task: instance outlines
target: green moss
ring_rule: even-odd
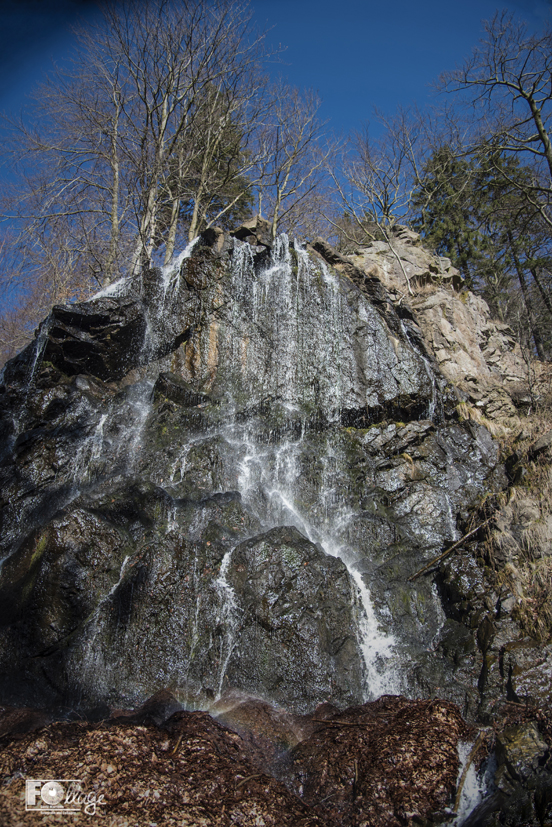
[[[301,557],[293,548],[289,547],[282,547],[282,555],[284,560],[290,568],[294,569],[298,569],[301,565]]]
[[[47,548],[48,540],[47,534],[42,534],[37,541],[31,557],[30,567],[34,566],[39,560],[42,556]]]

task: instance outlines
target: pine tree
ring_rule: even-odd
[[[470,156],[457,157],[449,146],[437,150],[423,170],[422,182],[414,194],[414,226],[438,254],[449,257],[465,278],[467,286],[478,291],[486,299],[495,315],[513,325],[520,335],[541,359],[547,358],[552,346],[552,304],[549,275],[552,271],[552,240],[549,229],[532,203],[524,194],[530,186],[532,170],[521,165],[515,155],[498,152],[493,147],[483,146]]]

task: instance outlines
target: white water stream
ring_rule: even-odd
[[[235,484],[245,507],[265,529],[292,525],[327,554],[341,559],[349,571],[352,595],[356,606],[357,636],[364,663],[366,700],[401,690],[394,652],[395,639],[380,627],[368,587],[358,569],[361,554],[347,542],[353,514],[347,504],[347,482],[338,469],[347,461],[336,453],[335,441],[322,435],[318,440],[320,452],[314,460],[322,469],[305,491],[304,467],[309,446],[306,439],[308,405],[317,404],[326,412],[330,424],[339,425],[341,408],[347,404],[346,374],[342,369],[342,361],[350,358],[348,327],[352,321],[338,281],[321,262],[316,268],[305,251],[299,248],[294,265],[286,237],[279,238],[268,267],[255,278],[250,245],[237,244],[233,256],[233,294],[236,298],[231,324],[222,340],[220,363],[231,366],[235,384],[234,407],[238,409],[240,397],[255,403],[260,396],[270,400],[267,405],[278,410],[283,427],[267,431],[266,417],[251,415],[244,422],[237,416],[220,430],[226,444],[226,462],[235,473]],[[225,556],[217,584],[226,634],[221,655],[220,691],[233,648],[238,621],[235,596],[226,578],[231,552]],[[183,473],[186,452],[174,469]],[[255,340],[251,342],[251,328],[258,330]]]
[[[217,392],[232,413],[210,433],[197,439],[220,437],[224,444],[221,459],[228,489],[240,492],[243,505],[265,530],[279,526],[293,526],[330,556],[340,558],[348,569],[357,625],[358,647],[364,661],[365,699],[402,691],[393,636],[384,630],[360,567],[368,550],[356,546],[347,462],[335,434],[341,430],[343,410],[361,411],[388,399],[415,392],[428,365],[405,343],[392,338],[378,313],[354,291],[348,294],[343,281],[331,273],[322,262],[313,263],[309,254],[297,246],[293,252],[285,236],[278,238],[265,268],[255,268],[251,246],[235,242],[230,284],[224,287],[231,300],[224,313],[198,327],[196,353],[215,354]],[[126,422],[109,406],[99,414],[77,454],[74,480],[75,492],[109,464],[129,472],[139,456],[143,431],[152,406],[152,380],[157,369],[154,364],[143,379],[128,389],[124,407]],[[196,239],[169,265],[161,270],[158,295],[148,309],[141,363],[146,367],[159,349],[157,340],[166,322],[177,322],[181,264],[192,252]],[[224,629],[217,679],[219,694],[234,647],[238,623],[236,599],[226,577],[232,551],[226,554],[215,586],[219,596],[219,619]],[[171,468],[174,482],[184,479],[191,444],[182,445]],[[119,281],[99,293],[95,298],[123,295],[130,283]],[[212,284],[204,307],[215,307],[218,284]],[[177,529],[176,511],[170,515],[170,531]]]

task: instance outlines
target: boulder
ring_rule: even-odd
[[[259,215],[257,215],[246,221],[235,230],[229,234],[241,241],[245,241],[254,247],[261,246],[268,248],[272,247],[273,242],[271,232],[271,223]]]
[[[244,691],[267,697],[296,711],[305,711],[314,703],[329,699],[339,704],[346,704],[362,694],[362,676],[354,618],[354,589],[345,566],[340,559],[330,557],[293,527],[278,527],[238,545],[233,552],[227,580],[235,592],[237,623],[235,631],[235,646],[227,667],[226,682]]]
[[[537,725],[533,721],[505,729],[497,738],[496,750],[499,766],[504,766],[515,780],[525,780],[543,764],[549,750],[547,743],[540,734]]]

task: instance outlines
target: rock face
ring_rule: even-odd
[[[264,227],[255,225],[253,245],[210,231],[168,268],[118,283],[87,304],[54,309],[31,347],[7,365],[2,379],[1,459],[0,699],[8,703],[130,706],[166,686],[189,708],[205,707],[227,689],[246,691],[301,713],[324,701],[347,706],[387,692],[447,697],[473,717],[480,702],[484,652],[477,620],[456,610],[451,590],[439,589],[430,577],[407,580],[460,535],[459,527],[483,492],[499,490],[506,482],[495,443],[485,426],[457,417],[457,397],[439,370],[412,310],[393,300],[382,279],[318,245],[316,254],[277,239],[272,249],[257,237]]]
[[[348,259],[358,270],[368,272],[383,283],[394,297],[413,311],[422,332],[426,345],[436,360],[442,373],[480,413],[492,420],[508,420],[516,415],[511,396],[527,385],[529,368],[508,326],[492,319],[486,301],[463,288],[461,276],[448,259],[434,256],[422,247],[420,236],[398,224],[389,235],[389,241],[376,241],[355,251]]]
[[[492,535],[494,560],[511,573],[517,550],[534,530],[544,558],[550,553],[550,526],[531,492],[501,495],[531,462],[546,468],[552,440],[545,434],[502,466],[492,429],[516,424],[523,374],[518,352],[504,327],[490,320],[480,301],[462,289],[450,265],[422,250],[415,235],[399,228],[392,238],[345,258],[318,239],[309,250],[267,237],[267,227],[257,220],[230,237],[212,229],[187,249],[170,267],[117,283],[85,304],[54,308],[29,348],[5,366],[0,385],[0,703],[14,706],[3,716],[5,738],[48,723],[70,710],[92,722],[111,714],[114,754],[155,755],[152,783],[165,787],[182,823],[215,823],[223,806],[229,823],[282,824],[282,811],[292,824],[399,824],[448,817],[455,798],[459,740],[472,738],[460,716],[489,725],[513,708],[522,716],[498,737],[496,791],[479,809],[474,824],[546,823],[550,809],[549,730],[530,713],[531,704],[548,705],[552,650],[522,631],[516,591],[491,579],[477,544]],[[166,740],[193,744],[173,773],[190,774],[200,742],[211,791],[223,790],[214,815],[204,789],[191,783],[188,802],[177,796],[158,764],[169,767]],[[51,728],[41,772],[55,776],[76,735]],[[104,748],[91,728],[81,746],[92,755]],[[14,747],[5,775],[16,781],[22,759]],[[181,710],[209,709],[236,732],[228,734],[205,714]],[[125,814],[120,795],[110,816],[114,827]],[[34,762],[41,749],[30,736],[25,746]],[[286,781],[288,789],[262,775],[270,770]],[[491,524],[484,509],[491,500],[497,506]],[[151,817],[164,823],[160,808],[151,802]]]
[[[342,561],[328,555],[304,537],[295,527],[273,529],[238,545],[232,553],[226,576],[229,588],[233,590],[235,603],[232,609],[237,618],[224,679],[227,684],[269,698],[286,707],[293,698],[291,707],[308,709],[312,704],[312,693],[318,698],[330,697],[341,705],[361,696],[363,689],[358,664],[358,643],[354,612],[360,611],[354,586]]]

